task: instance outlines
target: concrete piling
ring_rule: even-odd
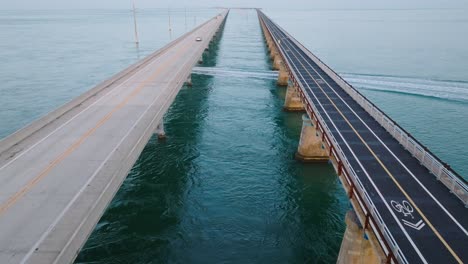
[[[273,58],[273,69],[275,70],[279,70],[282,62],[282,60],[278,53],[277,52]]]
[[[322,146],[322,142],[317,131],[316,126],[309,117],[304,113],[302,117],[303,123],[300,138],[298,149],[295,158],[303,162],[327,162],[329,159],[327,152]]]
[[[291,112],[304,111],[304,106],[298,91],[298,87],[297,87],[293,84],[289,82],[286,93],[286,95],[283,109],[288,112]]]
[[[161,122],[157,127],[155,131],[155,134],[157,134],[159,140],[167,139],[166,138],[166,133],[165,135],[164,124],[162,120]]]
[[[380,258],[372,246],[369,240],[366,238],[365,233],[357,218],[356,213],[352,210],[347,212],[345,220],[346,224],[346,228],[338,257],[337,264],[349,264],[372,263],[381,263]]]
[[[191,73],[187,78],[186,83],[185,81],[186,86],[191,87],[192,87],[193,83],[192,82]]]
[[[286,67],[283,62],[280,62],[279,69],[279,71],[277,83],[280,86],[286,86],[288,85],[289,75],[288,70],[287,72]]]
[[[273,43],[272,42],[270,49],[270,57],[274,62],[275,57],[279,55],[279,53]]]

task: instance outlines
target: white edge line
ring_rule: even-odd
[[[320,102],[315,95],[315,94],[307,83],[306,84],[313,95],[328,118],[335,128],[337,132],[343,140],[346,145],[358,163],[365,173],[367,177],[377,192],[396,221],[398,225],[405,235],[421,259],[424,263],[428,263],[427,262],[424,257],[421,253],[416,245],[404,228],[401,223],[392,210],[383,196],[380,192],[368,173],[355,154],[348,144],[348,143],[342,135],[328,114],[325,110]],[[315,80],[314,78],[314,83],[315,81],[318,86],[320,86]],[[303,79],[302,73],[300,73]],[[293,64],[296,68],[295,64]]]
[[[448,211],[432,194],[408,168],[389,148],[381,139],[381,138],[374,133],[374,132],[348,104],[336,91],[309,62],[307,62],[321,79],[327,84],[330,88],[340,99],[353,113],[366,127],[374,136],[387,150],[405,169],[412,177],[439,206],[456,224],[466,235],[468,235],[467,231]],[[307,61],[302,55],[300,56]]]
[[[105,164],[128,136],[131,133],[138,123],[145,115],[154,104],[160,97],[164,93],[160,93],[152,102],[146,109],[144,113],[140,116],[134,124],[125,135],[119,142],[118,144],[105,159],[95,171],[91,177],[86,182],[79,191],[72,199],[57,217],[54,221],[46,230],[39,239],[28,252],[23,258],[20,263],[23,264],[27,262],[29,258],[34,252],[36,248],[40,245],[51,232],[65,214],[71,207],[76,201],[80,195],[84,192],[87,187],[94,179]],[[161,108],[151,121],[153,122],[163,109]],[[104,190],[108,188],[111,182],[110,180]],[[98,198],[95,202],[97,203],[93,204],[93,209],[97,204]],[[143,133],[146,133],[150,126],[148,126]],[[131,151],[132,152],[138,143],[134,145]],[[104,192],[101,192],[99,198],[103,196]],[[83,225],[82,221],[79,227]],[[176,88],[175,91],[179,91]],[[75,231],[74,235],[78,229]],[[141,140],[141,136],[139,140]]]
[[[124,82],[113,88],[103,95],[96,101],[78,113],[66,122],[61,125],[54,130],[46,136],[22,152],[11,160],[6,163],[1,167],[0,166],[0,171],[27,153],[35,147],[44,141],[52,135],[75,119],[88,110],[92,107],[99,103],[102,99],[109,99],[108,97],[123,85],[132,79],[143,70],[158,61],[156,58],[151,63],[147,64],[127,78]],[[161,58],[160,56],[165,55],[168,50],[166,50],[158,56],[160,60]],[[181,42],[175,43],[175,47],[176,46]],[[187,35],[187,37],[193,34]],[[165,61],[168,59],[164,60]]]

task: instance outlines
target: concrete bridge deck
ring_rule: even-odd
[[[223,12],[151,55],[76,99],[10,136],[0,142],[0,263],[69,263],[74,259],[141,152],[161,121],[166,111],[214,36],[223,24],[228,12]],[[201,37],[203,41],[196,41],[196,37]]]
[[[368,230],[373,230],[381,246],[387,262],[414,263],[468,263],[468,223],[466,181],[459,177],[417,141],[337,75],[310,52],[263,13],[258,11],[261,24],[267,39],[281,58],[284,69],[280,71],[287,71],[291,83],[299,88],[301,96],[309,117],[315,121],[322,135],[322,140],[350,197],[357,200],[353,207],[362,212],[361,225]]]

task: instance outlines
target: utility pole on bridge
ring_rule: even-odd
[[[132,4],[133,6],[133,10],[134,26],[135,42],[138,47],[139,41],[137,29],[136,12],[135,7],[135,0],[133,0]]]

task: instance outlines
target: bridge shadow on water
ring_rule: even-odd
[[[209,109],[205,100],[213,86],[212,76],[204,76],[192,75],[192,88],[184,85],[166,114],[165,119],[166,140],[159,141],[156,135],[152,137],[102,217],[74,263],[150,263],[159,259],[166,259],[167,246],[171,243],[171,238],[165,235],[172,235],[171,231],[176,230],[181,220],[178,214],[183,206],[184,197],[190,189],[188,185],[193,184],[191,174],[197,174],[197,165],[193,162],[200,154],[196,147],[203,122]],[[216,59],[223,30],[221,30],[214,42],[210,44],[210,49],[203,54],[204,66],[216,66]]]
[[[278,151],[283,161],[283,167],[281,173],[286,178],[280,178],[281,183],[284,187],[284,197],[288,199],[283,203],[288,207],[284,209],[289,213],[285,222],[290,232],[295,234],[295,240],[291,241],[294,249],[294,260],[290,263],[332,263],[336,262],[345,227],[344,215],[349,208],[349,202],[331,164],[304,164],[294,159],[301,131],[302,119],[302,113],[291,113],[282,111],[286,87],[277,87],[274,83],[270,91],[272,98],[276,103],[277,114],[275,118],[277,125],[276,135],[282,142]]]
[[[167,139],[159,142],[155,136],[151,139],[77,258],[76,263],[332,263],[336,261],[344,229],[344,215],[349,206],[348,201],[330,164],[301,164],[293,158],[299,139],[301,127],[301,114],[282,112],[285,88],[278,88],[274,80],[217,77],[193,74],[193,87],[183,87],[166,115],[165,124]],[[228,68],[269,70],[271,66],[254,12],[231,11],[224,30],[203,57],[203,66]]]
[[[271,101],[275,102],[274,107],[276,111],[275,121],[277,125],[275,133],[281,142],[278,152],[282,159],[283,163],[281,174],[288,177],[279,179],[285,187],[282,191],[287,192],[284,196],[289,199],[283,204],[287,206],[288,218],[285,223],[288,227],[297,230],[289,230],[296,235],[291,242],[294,249],[294,256],[289,263],[336,263],[345,227],[344,216],[347,210],[351,208],[347,197],[332,165],[328,164],[305,164],[295,160],[294,156],[298,146],[302,125],[302,115],[306,112],[286,112],[282,110],[286,93],[286,87],[277,87],[276,80],[272,80],[270,86]],[[268,47],[264,44],[265,64],[268,69],[273,69]]]

